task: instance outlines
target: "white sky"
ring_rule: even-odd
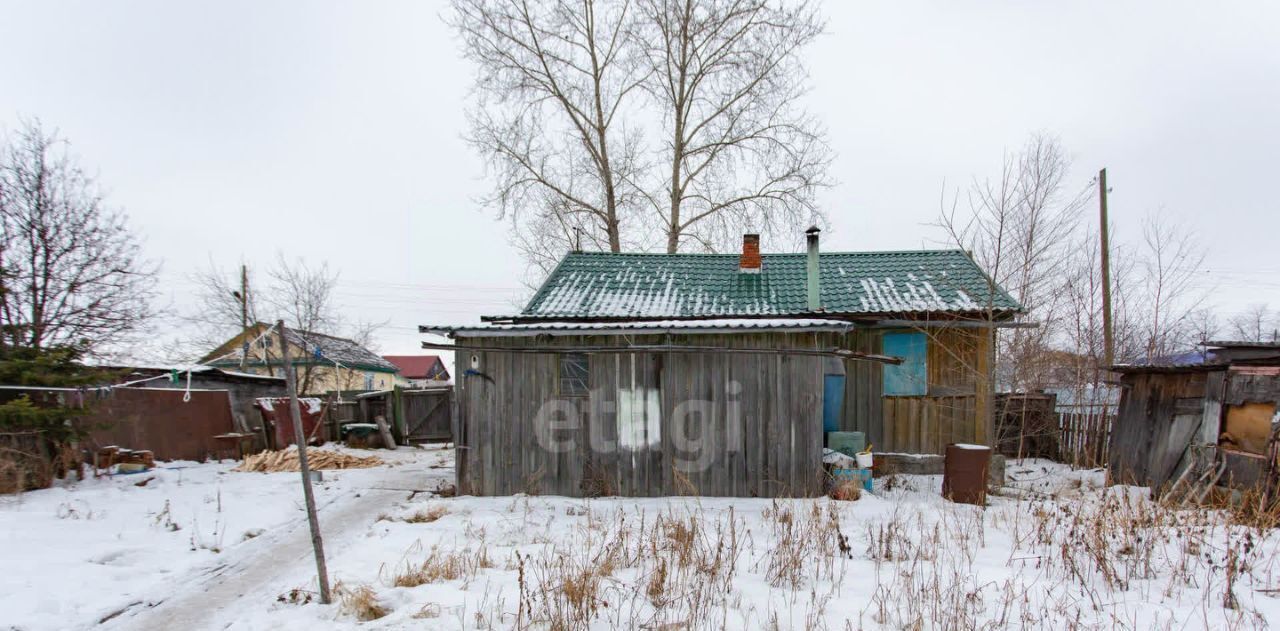
[[[482,313],[510,313],[523,296],[521,259],[506,242],[506,226],[480,211],[473,199],[486,190],[480,162],[461,140],[471,74],[442,18],[444,2],[407,1],[325,2],[224,1],[212,3],[1,0],[0,25],[0,125],[11,127],[22,114],[59,128],[146,240],[146,253],[163,264],[160,290],[177,309],[189,304],[190,273],[206,265],[267,267],[277,254],[326,262],[343,273],[339,297],[349,317],[389,322],[379,338],[384,353],[418,353],[418,323],[469,323]],[[1268,2],[825,2],[829,33],[806,54],[814,88],[806,104],[827,126],[838,157],[831,173],[839,183],[822,197],[834,225],[824,236],[824,251],[931,247],[941,187],[996,173],[1005,151],[1019,148],[1032,131],[1057,134],[1076,162],[1071,183],[1082,188],[1105,165],[1113,191],[1110,208],[1121,238],[1136,238],[1142,216],[1151,211],[1167,212],[1197,234],[1208,251],[1202,281],[1226,316],[1258,301],[1280,306],[1279,214],[1273,190],[1280,153],[1280,4]]]

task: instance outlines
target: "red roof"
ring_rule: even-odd
[[[442,373],[446,374],[443,378],[447,378],[447,373],[438,355],[393,355],[391,356],[383,356],[383,358],[396,366],[400,371],[403,377],[410,379],[417,379],[438,378]]]

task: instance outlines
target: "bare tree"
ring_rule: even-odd
[[[807,82],[799,52],[821,32],[822,23],[808,2],[786,5],[770,0],[554,0],[546,1],[454,0],[450,22],[462,36],[464,55],[476,64],[475,104],[470,113],[470,142],[485,158],[496,188],[484,201],[512,223],[514,243],[537,269],[548,271],[565,250],[578,246],[612,251],[659,246],[672,253],[689,246],[709,250],[735,241],[744,227],[772,235],[825,219],[813,203],[816,190],[824,185],[831,153],[818,124],[797,105]],[[662,243],[649,238],[656,226]]]
[[[1280,315],[1272,311],[1267,304],[1260,303],[1251,305],[1248,309],[1231,318],[1229,322],[1229,328],[1231,335],[1239,341],[1270,342],[1280,341]]]
[[[249,273],[246,309],[249,325],[285,319],[293,332],[304,336],[309,333],[347,338],[367,348],[371,346],[378,330],[385,324],[348,320],[339,309],[334,296],[340,276],[324,262],[314,266],[300,259],[291,261],[281,254],[271,268],[267,270],[265,283],[259,283],[255,274]],[[211,263],[209,267],[195,275],[200,307],[197,315],[191,316],[192,330],[200,332],[183,342],[177,349],[187,360],[204,355],[241,331],[241,293],[239,269],[232,271],[219,268]],[[302,366],[298,375],[300,391],[307,392],[314,378],[314,365],[309,363]],[[271,346],[260,348],[268,362],[273,360]]]
[[[147,321],[156,267],[141,258],[139,240],[130,230],[124,213],[107,205],[96,182],[82,170],[56,131],[46,131],[38,120],[24,121],[19,130],[0,141],[0,221],[4,225],[0,243],[0,265],[3,269],[0,303],[4,341],[10,345],[40,349],[58,345],[76,345],[94,355],[129,339]]]
[[[821,33],[824,24],[813,4],[806,1],[786,4],[769,0],[639,0],[639,17],[632,38],[642,49],[651,69],[644,86],[660,112],[663,148],[656,163],[661,187],[646,187],[649,202],[666,236],[666,251],[671,254],[690,244],[711,251],[735,241],[746,225],[764,234],[776,234],[824,219],[813,199],[818,189],[829,184],[825,176],[831,156],[822,128],[798,105],[808,79],[799,53]]]
[[[1062,323],[1051,343],[1079,359],[1056,385],[1099,384],[1103,378],[1101,370],[1105,355],[1102,310],[1102,295],[1103,283],[1100,271],[1099,235],[1095,228],[1079,232],[1069,242],[1071,254],[1061,262],[1064,299],[1058,321]],[[1131,248],[1116,248],[1111,254],[1111,277],[1114,341],[1117,361],[1128,362],[1143,357],[1143,343],[1135,315],[1138,310],[1130,307],[1139,299],[1132,297],[1140,283],[1138,275],[1139,262]],[[1112,225],[1111,233],[1116,236],[1117,230]]]
[[[1044,387],[1047,369],[1043,366],[1045,353],[1063,321],[1060,316],[1066,294],[1062,289],[1066,278],[1062,264],[1070,254],[1071,236],[1077,230],[1081,207],[1085,204],[1089,189],[1070,191],[1066,182],[1071,165],[1057,139],[1046,134],[1033,134],[1018,154],[1005,156],[998,179],[975,180],[964,193],[963,211],[960,193],[953,193],[949,208],[944,206],[938,222],[949,243],[966,249],[991,280],[988,307],[993,299],[996,286],[1002,287],[1026,309],[1037,328],[1016,328],[998,336],[993,347],[996,354],[992,359],[1002,383],[1019,388]]]
[[[495,191],[484,201],[512,222],[519,244],[532,262],[543,268],[582,238],[588,245],[616,252],[624,245],[624,228],[636,201],[632,185],[639,167],[639,136],[623,124],[639,94],[644,71],[626,37],[626,27],[632,18],[631,2],[606,0],[557,0],[546,2],[487,0],[454,0],[451,22],[462,36],[464,54],[478,69],[474,89],[478,101],[469,114],[471,126],[469,141],[486,159],[495,181]]]
[[[1189,339],[1196,345],[1202,346],[1206,342],[1219,339],[1222,328],[1216,313],[1212,308],[1203,307],[1192,311],[1187,320],[1187,328]]]
[[[1162,213],[1148,215],[1143,226],[1142,241],[1143,297],[1142,304],[1145,312],[1140,316],[1144,326],[1145,355],[1150,358],[1169,355],[1200,343],[1201,339],[1194,339],[1190,324],[1191,317],[1205,300],[1205,293],[1195,288],[1195,274],[1204,261],[1204,251],[1189,233],[1172,223]]]
[[[278,255],[276,265],[268,271],[271,279],[270,290],[261,297],[276,318],[283,318],[295,330],[320,333],[336,332],[340,321],[334,305],[333,294],[339,275],[329,269],[327,262],[323,262],[316,266],[310,266],[303,260],[289,261],[282,255]]]

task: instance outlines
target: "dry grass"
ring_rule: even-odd
[[[376,592],[368,586],[363,585],[348,589],[340,584],[335,588],[340,598],[340,606],[343,614],[351,616],[360,621],[369,621],[379,619],[391,612],[379,602]]]
[[[487,551],[474,555],[463,552],[445,552],[433,547],[427,558],[417,565],[408,564],[392,578],[392,585],[396,587],[416,587],[421,585],[459,579],[465,576],[472,576],[479,567],[478,559],[482,556],[487,560]]]
[[[448,507],[441,505],[436,505],[419,510],[402,518],[401,521],[408,523],[432,523],[437,521],[449,513]]]
[[[861,482],[849,480],[840,480],[835,483],[829,494],[829,498],[840,501],[856,501],[861,498],[863,490]]]
[[[427,603],[420,608],[419,611],[411,615],[411,618],[416,619],[431,619],[441,617],[442,609],[438,603]]]
[[[1229,503],[1223,508],[1228,512],[1232,524],[1247,527],[1260,532],[1274,530],[1280,527],[1280,496],[1269,500],[1265,492],[1259,489],[1251,489],[1240,494],[1237,500]]]
[[[1183,510],[1159,505],[1124,489],[1073,494],[1071,499],[996,500],[987,508],[902,499],[887,510],[881,501],[774,500],[754,519],[744,519],[731,504],[722,510],[705,508],[700,500],[674,501],[660,511],[611,501],[555,505],[559,500],[513,500],[508,525],[465,526],[466,541],[481,541],[480,548],[433,548],[424,561],[404,568],[390,583],[405,587],[452,580],[473,581],[481,568],[494,566],[484,547],[486,529],[496,529],[511,551],[502,570],[518,582],[518,596],[487,591],[459,613],[459,624],[489,628],[549,629],[626,628],[840,628],[834,619],[851,618],[844,628],[1135,628],[1193,626],[1264,629],[1267,623],[1253,609],[1257,595],[1275,587],[1276,515],[1257,501],[1241,501],[1229,510]],[[858,577],[854,588],[845,585],[845,576]],[[903,476],[905,484],[923,484],[911,476]],[[992,573],[991,564],[1002,564],[1006,570]],[[1190,622],[1182,611],[1195,610]]]

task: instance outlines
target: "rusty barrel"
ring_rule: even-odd
[[[946,451],[942,495],[954,502],[984,505],[992,451],[988,446],[965,444],[952,444],[947,446]]]

